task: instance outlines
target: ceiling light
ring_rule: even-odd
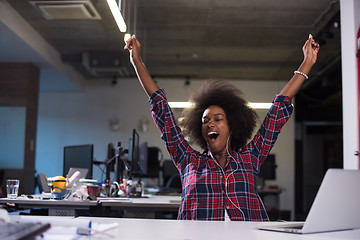
[[[272,103],[268,103],[254,102],[249,102],[248,105],[249,106],[254,109],[269,109],[271,107]]]
[[[123,17],[115,0],[107,0],[107,2],[115,20],[121,32],[126,32],[127,27]]]
[[[194,104],[190,102],[169,102],[169,106],[172,108],[190,108],[194,106]]]
[[[172,108],[189,108],[194,107],[194,104],[190,102],[169,102],[169,106]],[[271,107],[272,103],[268,103],[254,102],[249,102],[248,105],[249,106],[254,109],[269,109]]]

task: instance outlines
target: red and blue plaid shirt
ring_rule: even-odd
[[[260,167],[272,148],[282,127],[291,116],[293,109],[290,98],[278,95],[274,99],[272,107],[269,110],[259,130],[250,143],[240,150],[230,152],[231,156],[228,156],[226,165],[223,169],[218,163],[216,159],[213,159],[207,151],[201,153],[193,149],[184,138],[173,114],[168,104],[164,91],[160,89],[150,97],[150,102],[152,106],[152,113],[154,121],[162,134],[161,136],[175,165],[179,171],[182,184],[182,197],[178,215],[178,219],[197,220],[224,220],[226,210],[231,220],[260,221],[268,220],[267,213],[257,192],[257,179]]]

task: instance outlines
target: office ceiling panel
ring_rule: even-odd
[[[156,78],[176,79],[183,78],[190,80],[213,78],[256,81],[261,80],[288,80],[299,65],[303,59],[302,46],[311,32],[321,47],[317,62],[310,74],[311,79],[305,83],[297,98],[297,104],[303,106],[304,112],[301,116],[319,116],[314,118],[306,117],[306,120],[341,120],[341,95],[340,8],[338,0],[257,0],[251,1],[233,0],[121,0],[123,14],[128,27],[128,33],[136,34],[142,45],[142,57],[150,72]],[[124,49],[124,33],[120,32],[105,0],[63,0],[53,1],[40,0],[36,2],[62,4],[69,2],[78,4],[75,11],[89,11],[82,5],[91,3],[98,16],[94,18],[72,19],[53,19],[46,19],[39,8],[34,7],[34,0],[5,0],[51,45],[58,51],[63,62],[72,66],[88,80],[102,81],[115,78],[134,77],[135,73],[129,63],[129,54]]]
[[[189,77],[195,79],[213,77],[231,79],[264,80],[285,80],[289,78],[302,59],[301,47],[310,32],[320,41],[326,40],[326,44],[322,46],[319,61],[313,73],[327,63],[329,59],[339,55],[340,42],[339,28],[333,28],[332,21],[338,21],[339,15],[339,1],[325,0],[289,0],[264,0],[250,1],[228,0],[198,0],[194,1],[182,0],[122,0],[122,9],[130,33],[136,33],[143,46],[143,58],[154,77]],[[119,31],[115,23],[105,0],[91,0],[92,5],[100,15],[100,19],[47,19],[42,15],[40,10],[32,5],[29,0],[7,1],[62,55],[63,61],[72,65],[87,78],[96,79],[101,79],[112,76],[113,72],[92,75],[82,64],[82,57],[84,52],[97,52],[98,56],[106,58],[109,52],[127,56],[127,52],[123,50],[123,40],[124,34]],[[325,35],[326,27],[335,36],[331,39],[326,39]],[[125,65],[129,76],[134,76],[134,72],[129,65]]]

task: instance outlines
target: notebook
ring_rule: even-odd
[[[300,223],[283,223],[276,225],[260,226],[258,229],[264,230],[277,231],[302,234],[307,233],[312,233],[334,231],[355,229],[360,227],[360,170],[329,169],[326,173],[317,194],[306,219],[305,222]]]

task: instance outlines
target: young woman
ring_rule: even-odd
[[[161,136],[175,165],[180,173],[182,185],[182,197],[178,215],[178,219],[196,220],[226,220],[261,221],[268,220],[268,216],[256,189],[256,183],[261,165],[272,148],[282,127],[290,117],[293,109],[291,101],[305,80],[311,68],[316,62],[319,46],[310,34],[308,39],[303,46],[304,60],[288,83],[274,99],[271,107],[259,130],[251,141],[246,145],[256,124],[256,113],[247,106],[247,102],[241,97],[241,92],[230,84],[223,81],[207,81],[200,90],[192,95],[191,101],[195,103],[195,107],[185,111],[183,124],[185,133],[204,149],[203,153],[196,151],[186,142],[181,131],[167,102],[164,90],[160,89],[151,77],[141,59],[141,45],[134,35],[128,40],[124,48],[130,50],[130,60],[134,67],[139,80],[150,99],[152,114],[155,123],[162,134]]]

